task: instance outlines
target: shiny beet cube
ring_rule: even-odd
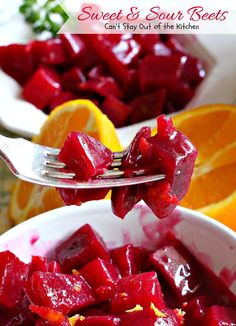
[[[57,190],[65,204],[66,205],[75,205],[79,206],[83,203],[88,202],[86,201],[100,200],[105,198],[108,193],[110,189],[106,188],[96,189],[97,190],[91,189],[74,189],[58,188]]]
[[[105,260],[109,260],[109,254],[102,240],[91,227],[90,225],[86,224],[80,228],[67,239],[60,244],[56,249],[56,254],[58,262],[62,265],[63,272],[70,272],[74,269],[79,269],[84,265],[99,257]]]
[[[142,60],[140,64],[140,84],[141,90],[145,93],[154,91],[158,88],[164,88],[171,89],[177,86],[179,83],[184,61],[186,61],[186,57],[178,55],[170,56],[161,56],[149,55]]]
[[[75,100],[77,97],[74,93],[61,91],[61,92],[53,97],[49,104],[49,107],[50,111],[51,111],[58,106],[66,102],[73,100]]]
[[[40,317],[44,319],[46,321],[50,323],[57,323],[57,325],[63,325],[67,322],[68,322],[68,326],[69,324],[70,326],[68,318],[65,316],[60,312],[52,309],[48,307],[42,307],[32,304],[29,307],[32,313],[36,314]]]
[[[64,314],[72,313],[93,303],[94,299],[93,294],[91,289],[82,277],[78,275],[74,275],[58,274],[47,272],[35,272],[32,276],[28,282],[26,291],[28,296],[33,304],[36,305],[50,308]]]
[[[149,308],[152,302],[157,308],[161,309],[165,307],[163,296],[160,284],[158,280],[156,272],[146,272],[144,273],[135,275],[127,276],[118,281],[114,296],[112,300],[112,311],[115,313],[120,313],[124,312],[129,309],[133,309],[137,304],[144,308]]]
[[[114,187],[112,190],[111,200],[112,206],[112,210],[114,214],[123,219],[127,214],[141,199],[138,192],[138,187],[136,186],[123,186],[121,187]]]
[[[30,53],[31,49],[31,45],[15,44],[10,44],[12,45],[4,46],[0,47],[1,51],[0,62],[0,66],[3,71],[7,74],[12,77],[23,86],[27,82],[33,72],[34,68],[34,64]]]
[[[69,91],[74,92],[78,91],[79,87],[79,85],[81,82],[85,82],[86,79],[83,73],[79,67],[75,67],[68,70],[62,75],[62,85],[64,90],[68,90]]]
[[[85,52],[86,50],[86,46],[84,42],[79,35],[66,33],[67,34],[61,34],[60,37],[63,43],[66,50],[70,57],[70,59],[73,59],[81,57]]]
[[[87,135],[80,132],[71,132],[65,142],[59,154],[59,160],[65,163],[68,168],[75,172],[77,177],[83,180],[88,180],[97,176],[104,173],[108,169],[111,164],[113,160],[113,153],[101,143],[93,138]]]
[[[31,44],[31,53],[33,57],[34,62],[38,65],[41,64],[58,65],[66,63],[68,61],[68,57],[63,43],[61,39],[57,38],[53,38],[45,41],[33,41]]]
[[[236,312],[235,308],[229,308],[221,306],[214,306],[210,307],[207,313],[205,321],[205,325],[210,326],[232,326],[236,325]]]
[[[131,244],[129,244],[122,247],[116,248],[111,251],[111,256],[113,261],[118,268],[122,276],[123,277],[131,275],[140,273],[142,269],[143,266],[144,268],[144,256],[145,252],[143,248],[135,247]]]
[[[56,72],[52,68],[46,67],[40,67],[32,76],[24,87],[23,90],[23,97],[28,101],[34,105],[39,109],[43,109],[49,104],[53,97],[60,93],[61,87],[60,79]]]
[[[184,257],[172,246],[166,246],[159,249],[150,256],[150,260],[156,271],[165,281],[169,285],[171,290],[178,298],[180,302],[187,300],[193,297],[200,284],[199,274],[191,260]]]
[[[120,98],[124,95],[114,79],[111,77],[101,77],[97,79],[89,80],[85,81],[79,85],[79,90],[92,94],[97,94],[101,96],[106,97],[112,96],[116,98]]]
[[[97,326],[119,326],[120,324],[120,318],[119,318],[116,316],[104,315],[106,316],[95,316],[81,317],[76,321],[75,326]]]
[[[154,309],[139,310],[138,311],[139,307],[136,307],[137,311],[133,310],[129,311],[126,312],[121,315],[121,325],[119,326],[132,326],[136,325],[149,326],[181,326],[182,324],[175,312],[167,308],[164,308],[160,310],[153,306],[150,306]]]
[[[114,97],[110,96],[106,98],[102,104],[102,112],[108,116],[108,117],[113,123],[117,128],[120,127],[125,126],[130,117],[131,113],[132,110],[130,106],[118,99]]]
[[[36,256],[32,256],[31,261],[29,265],[29,273],[30,277],[35,271],[41,271],[45,272],[49,270],[48,269],[47,258],[46,257]]]
[[[16,306],[18,302],[22,299],[24,286],[27,279],[28,278],[29,266],[19,260],[14,254],[9,251],[0,252],[0,304],[7,308],[12,308]]]
[[[105,300],[110,298],[114,287],[117,283],[120,278],[119,272],[116,266],[100,258],[96,258],[96,259],[87,264],[81,269],[79,271],[80,275],[85,279],[95,292],[97,299]],[[96,273],[93,272],[96,271]]]

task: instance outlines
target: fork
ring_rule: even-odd
[[[113,153],[113,162],[110,169],[103,174],[90,181],[78,181],[75,177],[75,173],[67,172],[65,171],[66,165],[58,160],[58,155],[60,150],[36,144],[21,138],[10,138],[0,135],[0,157],[3,159],[10,170],[16,177],[25,181],[45,186],[60,188],[88,189],[95,188],[108,188],[122,186],[128,186],[161,180],[165,178],[165,175],[161,174],[151,175],[144,175],[144,171],[142,170],[137,171],[134,177],[125,177],[124,172],[118,169],[121,165],[121,160],[125,152],[119,152]]]

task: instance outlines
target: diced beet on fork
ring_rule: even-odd
[[[102,108],[102,112],[108,116],[108,117],[113,123],[117,128],[120,127],[125,126],[131,115],[132,111],[131,107],[120,100],[112,96],[108,96],[103,102],[101,108]]]
[[[44,41],[33,41],[31,44],[31,51],[34,62],[34,63],[38,65],[41,64],[58,65],[65,64],[68,60],[69,59],[67,54],[63,43],[61,39],[57,38],[53,38],[55,39],[51,39]]]
[[[153,309],[138,310],[141,307],[136,307],[137,310],[135,311],[135,307],[133,310],[125,312],[120,316],[121,318],[121,322],[120,326],[132,326],[136,325],[149,326],[181,326],[182,324],[176,313],[174,311],[167,308],[164,308],[160,310],[155,307],[156,306],[151,306]]]
[[[95,300],[91,289],[86,282],[81,276],[77,275],[58,274],[47,272],[35,272],[31,277],[27,285],[26,291],[28,296],[33,304],[38,306],[47,307],[60,312],[64,314],[72,313],[93,303]]]
[[[7,308],[12,308],[16,306],[22,299],[23,295],[23,289],[28,278],[29,266],[18,259],[14,254],[9,251],[0,252],[0,305],[1,305]]]
[[[234,308],[229,308],[215,305],[215,306],[210,307],[207,313],[205,321],[205,325],[210,326],[232,326],[236,325],[236,309]]]
[[[145,261],[144,257],[146,252],[142,248],[138,247],[134,247],[131,243],[127,245],[113,249],[111,252],[111,256],[113,261],[118,268],[120,272],[122,277],[140,273],[144,268],[145,262]]]
[[[59,245],[56,249],[56,254],[57,260],[62,266],[63,272],[70,272],[74,269],[78,269],[80,268],[94,259],[99,257],[105,260],[109,260],[109,254],[102,240],[91,227],[90,225],[86,224],[80,228],[67,239]]]
[[[144,308],[149,308],[151,304],[160,309],[164,308],[165,304],[163,298],[161,287],[155,272],[147,272],[140,274],[127,276],[118,281],[114,296],[111,303],[112,305],[112,311],[115,313],[120,313],[124,312],[129,309],[132,309],[139,305]]]
[[[149,55],[144,58],[141,62],[139,67],[140,77],[140,85],[142,92],[146,93],[154,91],[158,88],[164,88],[171,89],[176,87],[179,83],[182,72],[183,66],[187,58],[186,56],[175,55],[171,56],[161,56]]]
[[[112,209],[113,213],[123,219],[126,215],[141,199],[139,195],[138,188],[135,184],[134,186],[130,186],[116,187],[112,189],[111,201],[112,203]]]
[[[104,315],[106,316],[90,316],[86,317],[80,316],[77,321],[76,320],[75,326],[114,326],[119,326],[120,324],[120,318],[116,316]]]
[[[200,285],[200,279],[198,271],[190,258],[183,257],[173,246],[165,246],[150,255],[150,260],[152,265],[156,271],[169,286],[171,292],[177,296],[179,302],[183,302],[193,297],[198,289]]]
[[[101,143],[88,135],[80,132],[71,132],[65,142],[59,154],[59,159],[66,164],[67,168],[75,172],[77,177],[82,180],[88,180],[96,176],[104,173],[110,166],[113,160],[113,153]]]
[[[26,83],[31,76],[34,70],[34,64],[30,53],[31,49],[31,44],[26,45],[20,44],[12,44],[7,46],[1,46],[0,49],[1,53],[0,58],[0,66],[4,72],[13,78],[22,85]]]
[[[112,295],[112,291],[120,278],[120,274],[116,266],[100,258],[96,258],[96,259],[87,264],[80,269],[79,272],[92,288],[98,301],[102,301],[110,299]],[[96,271],[96,273],[93,272]]]
[[[88,202],[86,201],[100,200],[105,198],[108,193],[110,189],[106,188],[96,189],[96,191],[93,190],[95,189],[74,189],[58,188],[57,190],[59,193],[65,205],[75,205],[79,206],[83,203]]]
[[[28,101],[34,105],[39,109],[43,109],[49,104],[53,97],[59,94],[61,90],[61,82],[59,77],[54,69],[44,66],[40,67],[37,70],[28,81],[23,90],[23,97]]]

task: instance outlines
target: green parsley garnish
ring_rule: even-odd
[[[19,9],[24,16],[26,21],[31,24],[33,29],[35,33],[40,33],[44,31],[52,32],[52,35],[56,35],[56,34],[61,27],[67,20],[69,17],[60,5],[57,0],[47,0],[43,1],[35,0],[23,0],[23,2]]]

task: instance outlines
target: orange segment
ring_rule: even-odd
[[[236,153],[236,106],[224,105],[219,104],[217,105],[210,105],[179,113],[173,117],[175,126],[186,134],[198,149],[199,153],[189,190],[187,194],[182,201],[181,205],[189,208],[196,209],[222,222],[235,230],[236,230]]]
[[[34,137],[33,141],[40,144],[56,148],[60,148],[63,144],[66,138],[71,131],[82,131],[97,139],[113,151],[119,151],[122,149],[120,144],[114,127],[110,120],[89,100],[75,100],[63,104],[54,110],[49,116],[47,120],[41,129],[40,134]],[[55,208],[63,206],[63,202],[55,189],[49,188],[45,188],[31,184],[22,181],[18,181],[12,195],[9,212],[10,217],[16,224],[36,215]]]

